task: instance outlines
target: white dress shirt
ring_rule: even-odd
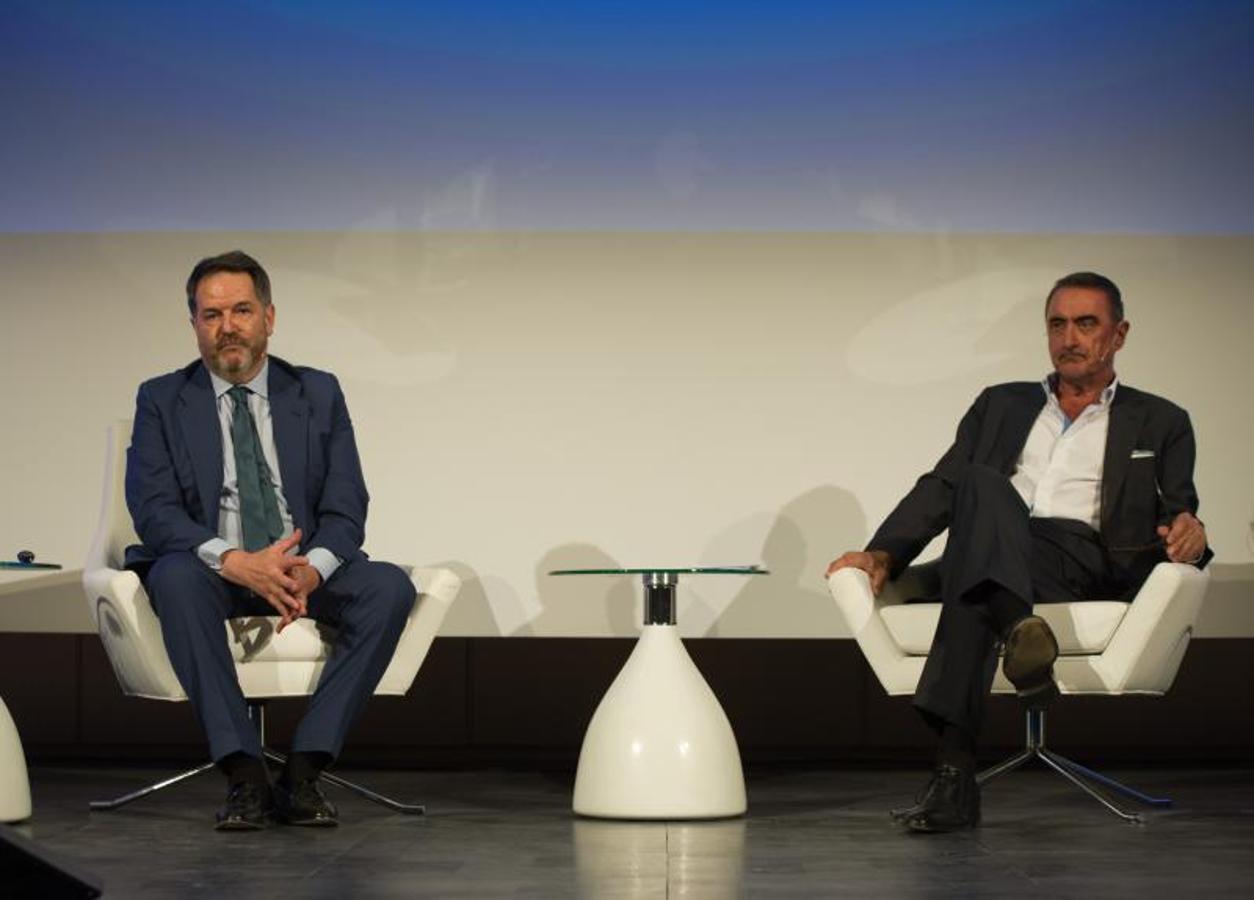
[[[220,570],[222,556],[227,550],[238,549],[243,545],[240,505],[232,431],[234,404],[229,392],[234,385],[209,371],[215,395],[222,438],[224,475],[219,501],[218,537],[205,542],[197,548],[198,557],[214,570]],[[263,455],[270,473],[283,527],[282,538],[290,536],[295,529],[282,484],[282,480],[273,433],[273,425],[268,394],[268,372],[269,362],[267,358],[256,377],[242,386],[249,388],[248,405],[255,423]],[[326,583],[342,562],[329,549],[316,547],[308,550],[304,554]]]
[[[1101,511],[1101,491],[1110,409],[1118,384],[1117,377],[1102,392],[1098,400],[1085,408],[1075,420],[1068,419],[1053,389],[1051,376],[1042,381],[1046,402],[1030,431],[1011,481],[1027,506],[1032,517],[1073,519],[1083,522],[1100,531]]]

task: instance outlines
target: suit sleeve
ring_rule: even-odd
[[[326,475],[314,503],[312,532],[303,543],[306,548],[325,547],[340,560],[345,561],[357,556],[362,545],[369,498],[364,480],[352,425],[342,391],[337,381],[332,377],[332,402],[329,433],[325,440],[327,466]]]
[[[984,390],[960,421],[954,441],[932,470],[920,477],[912,489],[897,505],[869,541],[866,550],[880,550],[889,553],[892,561],[890,577],[895,578],[913,561],[929,542],[949,526],[952,513],[952,498],[955,486],[965,468],[972,462],[978,437],[983,427],[988,405],[988,391]]]
[[[155,555],[192,550],[219,535],[193,518],[187,507],[188,498],[179,481],[163,418],[163,411],[153,397],[151,386],[145,383],[138,390],[131,443],[128,449],[125,486],[127,504],[140,542]],[[190,493],[194,500],[194,485]]]
[[[1196,451],[1195,437],[1187,411],[1178,410],[1178,415],[1174,416],[1158,454],[1156,474],[1159,493],[1158,525],[1169,525],[1180,512],[1187,512],[1196,515],[1199,505],[1199,500],[1193,480]],[[1199,568],[1205,566],[1214,553],[1208,546],[1196,564]]]

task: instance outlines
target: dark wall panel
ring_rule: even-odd
[[[347,740],[345,764],[429,767],[503,766],[572,768],[585,730],[598,702],[633,649],[631,639],[493,638],[438,638],[407,697],[374,698]],[[930,756],[933,738],[904,697],[887,697],[852,641],[700,639],[684,643],[728,713],[746,763],[808,762],[837,764],[919,761]],[[204,756],[204,741],[189,705],[127,698],[121,694],[98,640],[90,635],[1,634],[0,639],[0,694],[14,715],[31,762],[84,759],[197,761]],[[1248,760],[1254,748],[1254,639],[1212,639],[1193,642],[1173,690],[1163,698],[1064,697],[1051,712],[1047,738],[1053,747],[1084,760],[1157,761],[1209,759]],[[1023,743],[1023,715],[1012,697],[991,699],[981,745],[991,759]],[[269,703],[269,737],[277,747],[285,746],[306,703],[302,698]]]
[[[18,634],[0,633],[0,693],[24,740],[29,743],[54,744],[72,743],[78,739],[76,713],[80,706],[78,694],[81,682],[78,660],[79,638],[54,634]]]
[[[110,663],[99,640],[93,636],[65,636],[66,640],[79,642],[81,664],[80,680],[82,701],[77,713],[80,746],[92,754],[110,755],[115,752],[133,752],[160,757],[189,746],[204,743],[200,726],[189,704],[125,697],[119,688]],[[73,748],[57,748],[65,752]]]
[[[577,754],[582,735],[600,699],[631,652],[633,640],[614,638],[582,639],[534,638],[526,639],[471,639],[470,701],[472,713],[472,738],[474,744],[504,748],[513,747],[559,749]]]

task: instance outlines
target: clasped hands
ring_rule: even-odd
[[[307,614],[308,597],[321,585],[321,575],[304,556],[289,554],[300,545],[301,531],[298,527],[291,535],[263,549],[252,552],[236,549],[228,551],[222,556],[221,574],[226,580],[249,589],[268,603],[277,611],[281,619],[276,630],[280,632],[295,620]]]

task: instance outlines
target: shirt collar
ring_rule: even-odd
[[[1041,380],[1041,384],[1047,399],[1047,403],[1055,407],[1059,406],[1055,388],[1057,381],[1057,372],[1051,372]],[[1094,405],[1101,407],[1109,406],[1113,401],[1119,382],[1117,374],[1109,384],[1105,387]]]
[[[264,360],[261,368],[253,379],[243,385],[256,394],[268,400],[268,373],[269,361],[268,357]],[[216,398],[219,399],[236,385],[223,379],[206,367],[209,374]]]

